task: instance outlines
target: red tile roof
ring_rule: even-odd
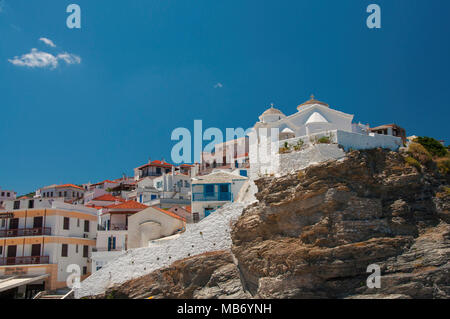
[[[104,181],[94,184],[90,185],[92,186],[95,186],[107,183],[117,183],[117,182],[109,180],[104,180]]]
[[[192,213],[192,208],[189,204],[189,206],[185,206],[185,210],[189,212],[190,213]]]
[[[151,207],[170,216],[183,221],[186,222],[186,219],[180,216],[176,215],[176,214],[169,211],[164,210],[155,206],[153,206]]]
[[[151,166],[161,167],[170,168],[174,166],[174,165],[171,164],[164,161],[162,161],[156,160],[149,163],[143,165],[137,168],[140,169]]]
[[[95,201],[109,201],[113,202],[117,201],[121,202],[125,202],[125,199],[118,197],[113,196],[109,194],[105,194],[103,195],[102,195],[93,199]]]
[[[107,206],[106,207],[106,208],[111,209],[138,209],[142,210],[148,208],[149,206],[139,203],[135,201],[126,201],[124,202],[119,204],[115,204]]]
[[[76,188],[84,191],[85,190],[81,187],[77,186],[73,184],[64,184],[62,185],[58,185],[54,187],[57,188],[69,188],[67,187]]]

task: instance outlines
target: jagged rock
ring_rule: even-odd
[[[435,196],[441,184],[441,177],[430,168],[420,173],[416,168],[406,165],[401,153],[380,150],[355,151],[348,154],[345,160],[332,161],[311,167],[299,172],[277,178],[273,177],[257,180],[259,203],[245,209],[232,231],[233,246],[232,251],[238,260],[243,279],[253,296],[264,298],[362,298],[378,297],[383,298],[444,298],[450,296],[448,270],[450,258],[448,228],[448,197],[441,195],[437,200]],[[381,289],[369,289],[366,285],[369,264],[378,264],[382,271]]]
[[[229,251],[217,251],[191,257],[174,263],[170,266],[156,271],[148,275],[127,282],[107,290],[105,294],[96,296],[94,298],[102,298],[127,299],[132,298],[139,299],[152,298],[156,299],[165,298],[177,299],[230,298],[250,298],[249,294],[244,292],[242,288],[238,270]]]

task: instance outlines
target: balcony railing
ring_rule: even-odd
[[[232,199],[232,193],[230,192],[215,192],[213,193],[193,193],[192,196],[192,200],[195,201],[231,201]]]
[[[0,258],[0,265],[22,265],[43,264],[49,264],[49,256],[27,256],[23,257],[6,257]]]
[[[26,228],[18,229],[0,230],[0,237],[17,237],[32,236],[36,236],[51,235],[51,228],[47,227],[42,227],[44,228]]]

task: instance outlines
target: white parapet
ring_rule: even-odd
[[[372,134],[369,135],[339,130],[331,130],[294,138],[278,141],[269,141],[270,145],[265,141],[250,147],[251,171],[251,177],[255,178],[266,175],[282,175],[296,170],[303,169],[311,165],[333,159],[338,159],[345,156],[344,151],[383,148],[397,151],[402,145],[402,138],[388,135]],[[289,152],[280,154],[279,149],[288,145]],[[320,143],[321,137],[328,137],[329,143]],[[299,140],[303,146],[300,150],[295,150],[295,146],[299,145]]]

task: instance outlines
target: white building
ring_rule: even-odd
[[[403,144],[401,138],[393,136],[370,133],[368,126],[352,123],[354,116],[331,108],[326,103],[318,101],[312,96],[310,100],[297,107],[297,112],[289,116],[284,115],[281,111],[272,106],[261,115],[253,130],[249,135],[250,139],[250,150],[251,176],[278,173],[280,165],[280,148],[284,145],[292,147],[302,141],[302,144],[314,144],[323,138],[327,139],[330,143],[339,145],[346,150],[353,149],[367,149],[381,147],[396,150]]]
[[[96,246],[92,255],[92,271],[96,271],[112,260],[113,260],[124,251],[128,249],[127,244],[128,229],[130,216],[131,216],[149,207],[148,206],[134,201],[127,201],[125,202],[113,204],[100,209],[100,223],[99,227],[100,229],[97,234]]]
[[[70,274],[67,267],[72,264],[79,267],[81,280],[89,276],[91,268],[89,257],[95,244],[95,240],[97,229],[97,210],[78,205],[73,205],[56,200],[50,200],[42,199],[24,199],[4,202],[5,209],[0,212],[0,280],[1,284],[0,295],[11,291],[15,294],[30,298],[39,291],[46,290],[53,291],[67,286],[66,280]]]
[[[0,206],[2,206],[3,202],[7,200],[12,200],[16,199],[17,193],[11,190],[4,190],[0,188]]]
[[[63,185],[52,185],[43,187],[37,190],[35,197],[37,198],[54,199],[61,198],[67,201],[71,202],[83,199],[85,191],[82,187],[76,185],[70,184],[65,184]]]
[[[192,179],[192,194],[191,209],[195,220],[200,220],[208,216],[226,203],[234,201],[243,185],[248,179],[248,177],[235,174],[225,171],[216,171],[208,175],[197,176]]]
[[[211,153],[205,152],[202,153],[201,173],[206,172],[210,172],[216,168],[224,169],[245,168],[249,168],[249,136],[239,138],[235,139],[222,143],[216,144],[213,149]]]
[[[135,214],[129,218],[128,241],[128,248],[131,249],[144,247],[148,247],[150,241],[174,235],[175,234],[184,231],[186,223],[185,219],[171,212],[155,207],[150,207]]]
[[[191,174],[185,173],[181,170],[175,171],[175,167],[173,166],[170,173],[163,173],[161,176],[145,177],[136,182],[136,190],[131,193],[129,199],[134,199],[138,202],[150,206],[157,206],[161,208],[169,208],[176,205],[189,205],[191,197]]]

